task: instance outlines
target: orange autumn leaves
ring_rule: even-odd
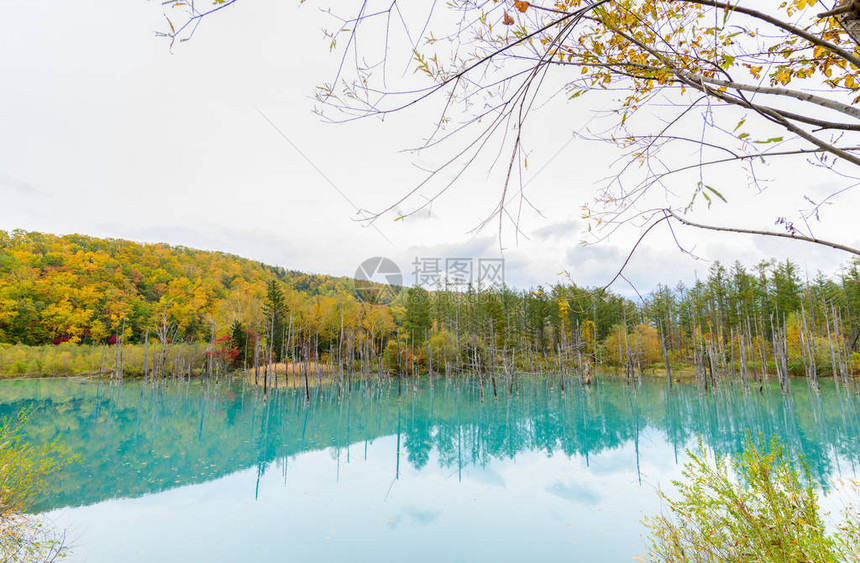
[[[514,1],[514,7],[522,13],[525,13],[530,6],[530,2],[520,1]],[[502,24],[507,25],[513,25],[515,20],[507,11],[504,11]]]

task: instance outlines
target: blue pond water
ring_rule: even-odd
[[[655,487],[671,488],[671,480],[679,478],[686,451],[701,436],[707,447],[723,453],[738,452],[749,434],[776,435],[807,459],[815,477],[827,488],[839,477],[855,476],[860,462],[860,405],[855,395],[825,383],[818,394],[797,380],[789,397],[769,386],[747,393],[731,388],[705,391],[677,383],[670,394],[663,381],[631,386],[607,377],[586,389],[569,381],[563,395],[557,383],[520,378],[518,395],[500,383],[495,397],[489,383],[482,397],[476,380],[457,380],[369,382],[314,387],[308,404],[304,388],[270,391],[267,397],[241,381],[108,384],[65,380],[8,381],[0,383],[0,416],[31,410],[30,438],[42,442],[58,437],[81,458],[59,476],[36,508],[57,525],[66,527],[75,546],[69,561],[95,562],[284,561],[631,561],[647,552],[640,519],[661,510]]]

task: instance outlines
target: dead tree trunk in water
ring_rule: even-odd
[[[147,329],[145,335],[144,351],[143,364],[143,376],[145,380],[148,378],[148,341],[149,329]]]
[[[671,367],[670,365],[663,322],[661,318],[659,323],[661,346],[665,367],[666,372],[666,376],[668,380],[668,385],[670,392],[672,389],[672,380]]]

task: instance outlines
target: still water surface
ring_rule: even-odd
[[[818,394],[796,380],[790,398],[768,387],[745,394],[732,388],[705,393],[695,386],[677,384],[670,394],[662,381],[632,386],[606,377],[585,390],[569,382],[564,395],[556,384],[520,379],[518,396],[486,386],[482,403],[477,381],[421,381],[389,384],[355,382],[348,390],[326,385],[314,388],[308,405],[303,388],[263,394],[239,381],[174,383],[156,386],[131,381],[122,385],[64,380],[9,381],[0,383],[0,416],[31,410],[31,438],[44,442],[58,437],[82,459],[63,472],[37,509],[68,530],[75,544],[72,562],[309,561],[609,561],[628,562],[646,554],[640,519],[661,509],[654,489],[679,478],[686,451],[700,436],[708,447],[723,453],[739,451],[749,433],[777,436],[807,459],[816,478],[827,487],[838,477],[855,476],[860,462],[860,409],[855,395],[825,384]]]

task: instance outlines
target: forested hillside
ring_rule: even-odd
[[[0,371],[9,374],[58,374],[111,369],[113,373],[171,374],[215,373],[282,362],[340,373],[502,373],[551,371],[584,375],[605,366],[621,367],[628,377],[674,369],[710,381],[725,377],[745,384],[773,374],[786,386],[788,375],[838,376],[846,383],[854,381],[860,324],[860,263],[849,263],[835,279],[818,274],[811,279],[792,262],[763,262],[750,269],[737,262],[729,268],[713,262],[706,277],[690,287],[662,285],[635,301],[607,292],[564,283],[522,290],[436,291],[410,287],[386,305],[360,299],[350,279],[293,272],[222,253],[110,239],[0,231],[0,345]],[[115,346],[117,352],[106,363],[105,346]]]
[[[259,314],[267,282],[279,281],[290,299],[332,298],[352,294],[352,282],[348,279],[290,271],[231,255],[162,244],[143,244],[117,239],[102,239],[79,235],[58,236],[33,232],[14,231],[9,233],[0,230],[0,342],[34,345],[52,343],[101,343],[116,336],[124,322],[126,343],[142,341],[147,328],[153,328],[165,313],[178,327],[177,333],[182,339],[209,340],[213,328],[225,330],[235,319],[252,320]]]

